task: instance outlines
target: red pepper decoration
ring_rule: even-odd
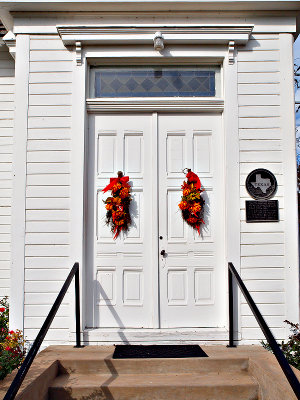
[[[123,173],[119,170],[117,178],[110,178],[110,183],[102,190],[104,193],[111,189],[111,196],[107,198],[104,202],[107,211],[106,216],[106,223],[111,226],[111,230],[114,235],[114,240],[118,237],[121,231],[127,232],[131,223],[130,210],[130,203],[132,199],[131,194],[131,187],[128,182],[129,182],[129,176],[123,176]]]
[[[191,171],[191,169],[187,169],[187,173],[186,175],[187,181],[184,181],[181,187],[183,192],[182,196],[181,201],[178,206],[181,210],[183,219],[191,226],[200,234],[200,230],[201,224],[204,224],[203,216],[204,210],[204,206],[205,202],[201,195],[203,191],[200,179],[199,179],[198,175]]]

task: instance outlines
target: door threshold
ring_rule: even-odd
[[[174,344],[187,343],[212,344],[227,344],[228,340],[228,329],[224,328],[166,328],[162,329],[140,328],[86,328],[83,332],[83,341],[92,344],[121,344],[141,344],[146,343],[151,344],[155,344],[159,343],[164,344],[170,343]],[[70,339],[74,336],[75,339],[75,334],[73,331]]]

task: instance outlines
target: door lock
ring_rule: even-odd
[[[160,254],[164,257],[166,253],[166,251],[165,250],[161,250]]]

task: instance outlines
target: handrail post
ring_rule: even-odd
[[[237,346],[235,345],[234,344],[234,315],[233,304],[234,306],[233,297],[233,276],[231,271],[228,267],[228,283],[229,303],[229,343],[226,347],[233,348]]]
[[[79,265],[77,262],[76,264],[78,267],[75,273],[75,297],[76,317],[76,345],[73,347],[77,348],[81,348],[85,346],[83,345],[81,345],[80,330],[80,291],[79,272]]]

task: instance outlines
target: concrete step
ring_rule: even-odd
[[[74,354],[63,358],[59,358],[59,374],[67,373],[88,374],[92,373],[107,374],[155,374],[176,373],[213,372],[220,373],[223,371],[231,372],[240,371],[244,371],[248,369],[248,357],[237,357],[233,358],[215,357],[171,359],[164,358],[156,359],[113,359],[110,357],[101,357],[101,354],[88,354],[82,353],[80,357],[74,357]]]
[[[69,375],[65,374],[57,377],[49,389],[49,400],[160,400],[258,400],[258,386],[254,379],[244,371],[234,372],[212,373],[148,374],[124,374],[120,375],[112,374],[73,374]]]

